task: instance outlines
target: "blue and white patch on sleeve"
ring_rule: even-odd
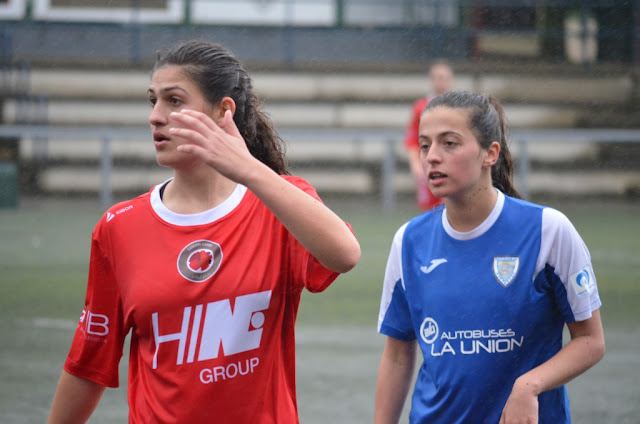
[[[587,266],[582,269],[569,277],[569,281],[575,292],[579,296],[592,293],[595,288],[595,279],[592,268],[589,266]]]

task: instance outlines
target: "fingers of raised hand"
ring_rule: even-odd
[[[242,136],[233,119],[233,115],[231,111],[227,110],[224,115],[224,118],[220,126],[224,131],[231,135],[235,137],[242,138]]]
[[[171,117],[183,128],[190,129],[201,133],[205,133],[208,131],[214,131],[219,128],[217,126],[210,117],[202,113],[185,109],[179,112],[172,112]]]
[[[186,140],[190,143],[193,143],[194,145],[205,146],[207,142],[207,137],[200,132],[191,129],[185,128],[171,128],[169,131],[171,135],[178,136]]]

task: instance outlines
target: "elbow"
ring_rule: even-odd
[[[342,259],[335,270],[337,272],[341,273],[345,273],[353,269],[357,265],[361,258],[361,249],[359,243],[356,241],[346,250],[342,256]]]
[[[592,367],[602,360],[605,354],[606,349],[604,337],[602,336],[600,337],[593,337],[588,341],[587,350],[589,360],[588,367]]]
[[[593,356],[594,354],[594,364],[600,362],[598,361],[602,360],[605,354],[606,350],[606,346],[604,338],[602,338],[594,347]]]
[[[347,245],[343,246],[343,249],[338,250],[339,253],[335,254],[325,263],[322,263],[325,261],[320,261],[323,265],[325,267],[335,272],[343,274],[348,272],[354,268],[360,260],[361,256],[361,248],[355,237],[353,241]]]

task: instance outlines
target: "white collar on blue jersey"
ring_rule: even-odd
[[[160,189],[166,184],[174,178],[170,178],[162,183],[155,186],[152,191],[150,197],[151,206],[158,216],[165,221],[171,224],[179,226],[191,226],[207,224],[215,221],[227,215],[238,206],[247,190],[245,186],[238,184],[232,193],[227,199],[217,206],[204,212],[193,214],[181,214],[175,213],[168,209],[163,203],[160,196]]]
[[[496,203],[492,211],[486,219],[477,227],[467,232],[463,232],[457,231],[450,225],[448,221],[445,207],[442,214],[442,223],[445,230],[449,235],[455,239],[462,240],[470,240],[479,237],[491,228],[498,218],[504,206],[505,196],[500,190],[496,189],[498,196]]]

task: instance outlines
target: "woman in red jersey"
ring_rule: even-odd
[[[106,387],[118,387],[118,367],[126,335],[131,332],[128,384],[129,423],[297,423],[294,326],[302,288],[315,292],[323,291],[339,274],[349,271],[360,260],[360,246],[347,224],[322,204],[314,189],[306,181],[288,174],[281,140],[260,108],[249,77],[237,59],[221,45],[200,41],[184,42],[158,54],[148,93],[151,110],[149,119],[158,164],[173,169],[175,175],[139,197],[115,205],[106,212],[93,231],[87,293],[84,308],[57,388],[48,423],[84,422],[90,417]]]
[[[443,203],[445,200],[434,196],[429,187],[420,163],[419,122],[422,113],[432,99],[451,90],[454,84],[454,75],[453,70],[448,61],[440,59],[434,62],[429,69],[429,78],[432,94],[415,100],[412,105],[411,116],[406,128],[405,133],[404,146],[406,150],[410,169],[415,185],[415,192],[416,204],[421,211],[427,211]]]

